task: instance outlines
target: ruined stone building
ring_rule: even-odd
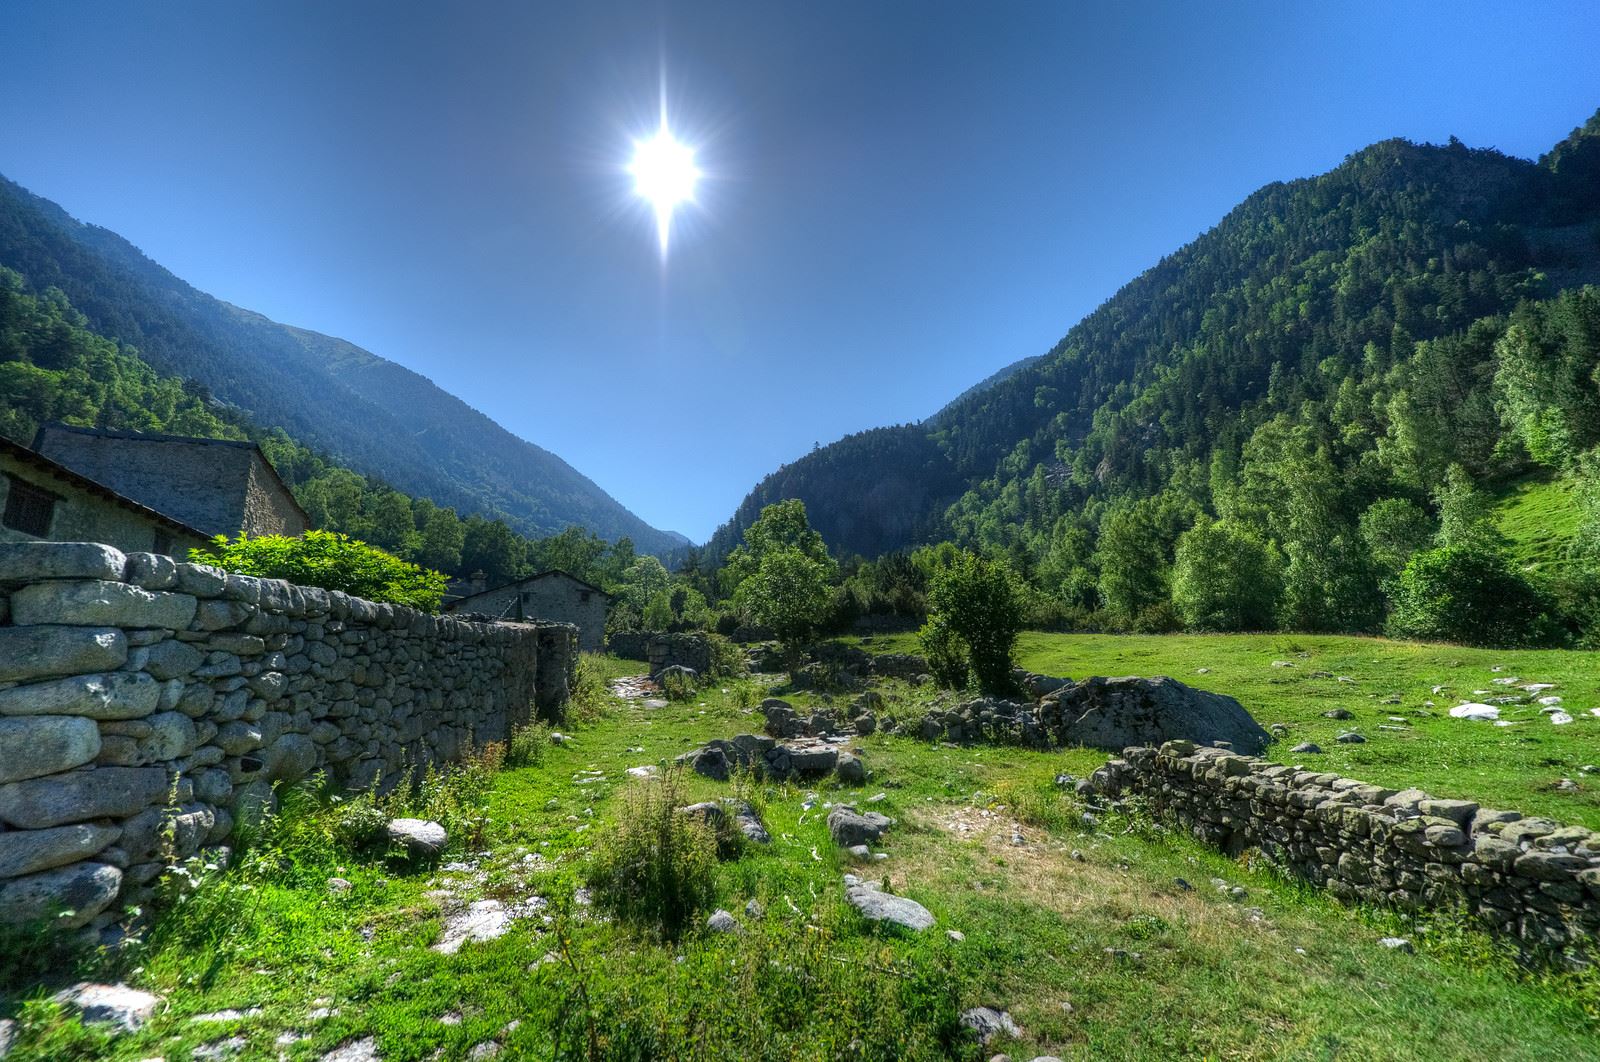
[[[127,552],[151,552],[180,556],[207,541],[206,532],[122,494],[28,448],[0,437],[0,542],[24,542],[38,540],[89,541],[107,544]]]
[[[577,625],[579,646],[582,651],[601,651],[611,596],[599,588],[560,570],[551,570],[491,589],[484,589],[480,584],[471,588],[467,595],[447,604],[445,612],[481,615],[494,619],[515,620],[523,619],[570,623]]]
[[[48,424],[39,429],[32,448],[36,453],[98,484],[210,536],[247,534],[301,535],[312,526],[309,518],[258,446],[254,442],[187,437]]]

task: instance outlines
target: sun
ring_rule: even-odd
[[[635,177],[635,193],[650,203],[655,213],[661,253],[666,254],[672,215],[678,205],[693,201],[695,186],[701,174],[695,163],[694,150],[676,139],[664,123],[650,139],[634,141],[635,154],[628,171]]]

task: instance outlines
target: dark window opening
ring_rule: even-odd
[[[160,529],[154,532],[152,550],[155,554],[172,555],[173,540],[170,534]]]
[[[7,528],[38,537],[47,537],[57,497],[30,484],[9,476],[9,490],[3,515],[0,521]]]

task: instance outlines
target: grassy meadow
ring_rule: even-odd
[[[104,969],[91,958],[55,963],[54,976],[120,976],[166,1000],[144,1031],[114,1040],[65,1018],[40,986],[16,992],[4,1009],[24,1026],[12,1059],[320,1059],[337,1050],[371,1046],[385,1062],[505,1059],[985,1059],[1002,1051],[1013,1058],[1600,1059],[1600,981],[1595,974],[1522,969],[1485,937],[1454,924],[1344,907],[1249,860],[1230,860],[1133,813],[1090,817],[1056,775],[1088,773],[1104,753],[935,745],[879,733],[857,742],[872,774],[865,788],[720,783],[670,770],[674,757],[709,738],[760,730],[759,702],[781,675],[716,684],[662,708],[591,692],[587,708],[525,766],[478,772],[419,810],[447,811],[453,846],[438,867],[408,868],[343,843],[338,808],[289,810],[239,861],[160,915],[148,942]],[[1263,723],[1288,722],[1292,741],[1317,740],[1329,769],[1600,825],[1589,777],[1573,773],[1595,752],[1600,719],[1498,728],[1443,717],[1451,696],[1436,696],[1437,716],[1414,713],[1437,683],[1467,692],[1502,674],[1558,683],[1575,708],[1600,697],[1586,654],[1494,653],[1350,638],[1238,637],[1113,638],[1032,634],[1020,646],[1027,667],[1060,675],[1167,673],[1237,696]],[[590,861],[609,844],[633,786],[679,785],[684,802],[738,794],[759,807],[773,840],[717,865],[714,904],[734,914],[743,931],[720,935],[699,927],[674,942],[604,916],[585,888]],[[880,848],[888,857],[862,871],[928,907],[938,925],[917,936],[870,926],[842,901],[841,874],[857,869],[826,834],[827,806],[882,796],[873,806],[898,820]],[[524,914],[503,937],[437,953],[449,904],[495,898]],[[978,1005],[1008,1009],[1021,1032],[981,1044],[958,1023],[961,1010]],[[883,686],[888,713],[911,714],[942,695],[894,681]],[[585,666],[610,678],[639,672],[641,665],[595,657]],[[1548,786],[1562,774],[1582,778],[1586,792],[1556,795]],[[1366,746],[1333,745],[1336,731],[1354,726],[1371,738]],[[666,782],[630,778],[629,767],[661,767]],[[1415,955],[1380,946],[1387,935],[1411,939]],[[1357,715],[1342,725],[1319,714],[1338,705]],[[1390,715],[1408,717],[1404,730],[1376,729]],[[807,692],[790,698],[803,708],[827,699]],[[868,648],[900,648],[904,639],[878,637]]]

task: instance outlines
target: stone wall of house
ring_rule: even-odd
[[[0,452],[0,513],[4,510],[13,481],[19,481],[56,497],[48,530],[49,538],[106,542],[128,551],[153,550],[164,535],[168,538],[172,550],[185,555],[189,548],[206,544],[203,538],[181,533],[172,525],[105,497],[84,490],[79,481],[62,478],[33,463]],[[0,542],[37,542],[36,536],[0,524]]]
[[[146,553],[123,554],[99,543],[0,544],[0,922],[26,922],[70,909],[61,926],[100,928],[115,919],[118,902],[141,902],[164,866],[228,841],[236,826],[274,801],[274,788],[323,771],[337,786],[393,788],[426,764],[456,760],[529,720],[537,703],[560,709],[576,662],[576,630],[565,624],[479,624],[283,582],[235,575]]]
[[[1589,951],[1600,928],[1600,835],[1582,827],[1485,808],[1468,801],[1435,799],[1418,790],[1397,791],[1327,773],[1303,770],[1182,741],[1170,741],[1157,748],[1130,748],[1093,774],[1087,788],[1115,798],[1132,792],[1147,799],[1158,816],[1180,823],[1201,840],[1233,853],[1254,846],[1300,876],[1345,899],[1366,901],[1407,910],[1463,908],[1490,930],[1535,947]]]
[[[709,637],[699,632],[666,633],[662,632],[615,632],[607,638],[607,648],[613,654],[622,658],[648,662],[652,675],[667,667],[676,666],[688,667],[704,675],[712,669],[712,655]]]
[[[530,580],[524,584],[524,615],[572,624],[578,628],[580,647],[583,651],[598,652],[602,648],[610,599],[603,593],[560,574],[555,574]]]
[[[274,472],[260,453],[252,452],[244,496],[241,529],[252,535],[277,534],[295,537],[303,535],[310,527],[304,514],[283,482]]]

